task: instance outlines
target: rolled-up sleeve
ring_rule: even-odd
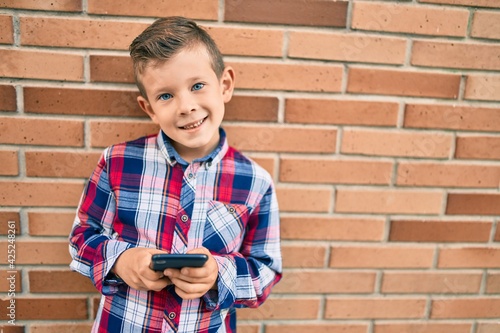
[[[269,185],[262,198],[250,215],[241,248],[238,252],[225,255],[213,255],[219,266],[219,273],[217,283],[218,291],[206,293],[204,299],[209,309],[224,309],[232,307],[257,307],[263,303],[269,295],[273,286],[282,278],[282,262],[280,246],[279,214],[277,198],[273,186]]]
[[[125,242],[116,240],[112,227],[116,209],[116,200],[111,189],[107,170],[106,157],[108,150],[104,150],[99,162],[88,182],[81,198],[71,233],[69,250],[72,258],[70,268],[90,278],[97,290],[103,294],[114,294],[117,290],[116,284],[107,283],[106,279],[119,255],[129,248],[134,246]]]

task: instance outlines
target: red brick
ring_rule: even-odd
[[[140,117],[148,117],[140,108],[137,102],[137,97],[140,93],[136,90],[108,90],[86,89],[52,88],[44,87],[24,87],[24,104],[25,112],[31,113],[99,116]]]
[[[16,264],[19,265],[25,264],[34,265],[69,265],[71,258],[69,254],[68,245],[68,241],[42,241],[38,242],[34,241],[26,241],[16,240]],[[5,241],[0,241],[0,247],[4,253],[7,253],[7,247],[8,243]],[[0,257],[0,264],[6,264],[6,257]]]
[[[0,50],[0,58],[3,60],[0,63],[0,76],[12,78],[37,79],[72,81],[83,81],[83,56],[75,54],[63,52],[44,51],[40,50],[33,51],[14,49],[8,49],[6,50]]]
[[[492,136],[457,136],[455,158],[464,159],[489,159],[496,160],[500,159],[500,138]]]
[[[426,128],[449,129],[465,130],[486,131],[500,131],[500,108],[491,108],[467,106],[443,105],[417,104],[407,104],[405,110],[404,126],[411,128]]]
[[[82,10],[82,5],[81,0],[55,0],[46,2],[42,1],[24,0],[3,0],[0,7],[6,8],[29,9],[36,10],[57,11],[78,12]]]
[[[374,333],[399,333],[403,332],[428,333],[451,332],[456,333],[470,333],[472,325],[471,323],[467,323],[427,322],[422,322],[401,323],[397,322],[391,323],[384,323],[376,322],[374,328]]]
[[[247,324],[237,323],[237,332],[246,333],[259,333],[260,331],[260,325],[252,324]]]
[[[46,119],[29,117],[0,117],[0,143],[23,145],[40,145],[63,146],[83,146],[83,122],[78,120]]]
[[[285,24],[315,26],[346,27],[348,3],[344,1],[335,2],[329,1],[313,0],[306,2],[290,0],[285,0],[276,2],[261,0],[225,0],[225,7],[224,20],[230,22],[245,22]]]
[[[75,211],[56,211],[52,210],[48,212],[44,210],[28,212],[29,228],[29,234],[32,236],[62,236],[67,237],[70,233],[75,216]]]
[[[464,248],[444,248],[440,249],[438,261],[438,268],[500,268],[500,248],[490,247],[468,247]]]
[[[67,333],[69,332],[74,333],[86,333],[91,332],[92,324],[85,323],[63,324],[59,324],[53,323],[48,325],[46,324],[30,324],[30,333]]]
[[[370,130],[344,129],[343,134],[341,152],[345,154],[353,154],[385,156],[420,157],[443,158],[447,158],[450,154],[453,138],[452,134],[442,133],[408,131],[392,131]]]
[[[0,15],[0,44],[13,44],[14,42],[14,32],[13,27],[12,16],[6,15]]]
[[[449,193],[446,210],[446,215],[500,215],[500,194],[492,193]]]
[[[442,209],[443,195],[440,191],[435,191],[431,190],[425,191],[416,190],[370,189],[352,189],[342,188],[337,190],[335,206],[335,212],[340,213],[362,213],[385,214],[440,214]]]
[[[299,91],[326,92],[341,92],[343,69],[340,65],[324,64],[293,64],[288,63],[234,62],[228,64],[234,68],[236,79],[236,88],[243,89],[255,89],[276,90]]]
[[[477,100],[496,101],[500,100],[500,75],[468,75],[467,77],[465,89],[465,99],[472,100]]]
[[[276,164],[277,164],[274,157],[270,157],[262,155],[256,154],[246,154],[246,156],[250,158],[263,168],[274,178],[274,176],[276,172]]]
[[[500,8],[500,5],[499,5],[497,0],[420,0],[420,2],[427,3],[442,4],[461,5],[466,6],[483,7],[487,7]]]
[[[167,14],[170,16],[184,16],[195,19],[217,20],[218,14],[218,0],[199,0],[194,3],[188,2],[181,0],[170,0],[167,2],[150,2],[127,0],[123,0],[119,2],[115,1],[110,1],[88,0],[88,12],[91,14],[118,15],[119,16],[144,16],[157,17],[163,15],[159,13]]]
[[[331,189],[322,187],[318,188],[313,188],[309,186],[307,187],[277,187],[277,190],[276,190],[280,208],[281,211],[298,212],[330,212],[331,200],[333,193]],[[296,204],[300,201],[300,205]]]
[[[500,13],[488,11],[480,10],[474,13],[471,34],[471,36],[479,38],[500,39],[500,26],[497,24],[500,20]]]
[[[453,74],[436,73],[386,69],[378,69],[355,67],[350,67],[347,89],[347,93],[361,93],[387,95],[406,96],[425,97],[448,98],[456,99],[458,95],[460,83],[460,76]]]
[[[24,325],[20,325],[16,322],[15,326],[10,325],[12,324],[0,325],[0,332],[5,333],[25,333],[25,327]],[[6,321],[8,320],[10,319],[6,319]]]
[[[68,151],[70,152],[54,151],[25,151],[26,173],[28,177],[48,177],[89,178],[89,177],[96,166],[101,153],[82,152]]]
[[[392,220],[389,238],[390,241],[417,242],[488,242],[491,234],[492,222],[476,221],[463,221],[415,220]]]
[[[282,57],[284,38],[284,33],[282,30],[260,29],[239,28],[233,27],[210,27],[204,26],[214,40],[219,48],[222,54],[227,55],[259,56],[274,57]]]
[[[406,44],[406,40],[401,38],[394,38],[375,36],[349,34],[314,32],[291,32],[289,37],[288,56],[292,58],[299,58],[325,60],[360,62],[390,64],[397,64],[401,65],[405,62]]]
[[[87,305],[87,299],[79,297],[77,298],[22,298],[18,297],[16,300],[16,320],[77,320],[88,319],[87,314],[88,310]],[[9,299],[0,299],[0,305],[3,310],[7,306]]]
[[[470,318],[498,318],[500,315],[500,298],[483,298],[480,297],[476,298],[446,299],[437,299],[432,301],[431,306],[431,312],[430,317],[433,319],[447,319]]]
[[[236,62],[232,63],[226,63],[236,70],[236,83],[239,88],[248,89],[256,89],[314,91],[328,91],[337,92],[341,90],[342,72],[342,68],[336,65],[302,65],[275,63],[269,65],[266,63]],[[132,64],[130,57],[99,55],[91,55],[90,59],[91,77],[91,81],[96,82],[109,82],[134,83]]]
[[[22,290],[22,285],[21,270],[0,270],[0,292],[7,294],[10,293],[20,293]],[[7,296],[9,295],[4,295]]]
[[[287,268],[320,268],[325,267],[326,257],[326,248],[322,246],[296,245],[282,245],[283,266]]]
[[[335,152],[336,146],[336,139],[337,133],[336,129],[321,127],[316,128],[312,127],[305,128],[274,126],[258,126],[224,125],[228,138],[229,143],[236,148],[243,151],[287,152],[320,153],[331,153]]]
[[[372,297],[368,298],[327,298],[325,310],[325,319],[347,319],[351,320],[356,319],[415,319],[424,317],[426,301],[424,298],[379,298]]]
[[[20,213],[17,211],[0,211],[0,221],[2,221],[0,224],[0,235],[7,235],[13,232],[9,231],[12,230],[12,226],[14,226],[14,230],[16,235],[17,235],[21,234]],[[13,224],[8,222],[14,222]]]
[[[384,238],[385,220],[380,218],[362,218],[340,217],[320,217],[312,215],[310,216],[282,216],[280,221],[281,229],[280,235],[282,239],[299,240],[351,241],[380,241]]]
[[[8,85],[0,85],[0,110],[3,111],[16,111],[17,107],[16,96],[16,92],[14,86]]]
[[[324,333],[364,333],[368,332],[368,324],[346,323],[316,323],[315,322],[306,324],[298,323],[288,324],[284,323],[276,324],[267,324],[265,332],[268,333],[301,333],[305,332]]]
[[[429,268],[433,265],[434,248],[421,246],[417,247],[413,246],[390,246],[384,245],[380,246],[337,246],[331,248],[331,254],[329,266],[332,268]]]
[[[497,188],[500,183],[500,166],[491,165],[446,163],[408,162],[402,161],[398,167],[398,172],[397,185],[410,186],[454,187],[491,188]]]
[[[353,13],[351,26],[353,29],[382,31],[387,32],[395,32],[439,36],[456,36],[465,37],[467,30],[469,11],[462,9],[453,9],[449,7],[438,7],[407,5],[399,3],[365,2],[354,2]],[[446,16],[446,20],[442,19]]]
[[[384,184],[389,185],[393,167],[393,162],[354,160],[341,160],[329,158],[327,159],[323,158],[321,159],[285,157],[280,159],[280,182],[287,182],[311,183],[330,184]]]
[[[252,309],[248,308],[238,309],[238,320],[245,320],[260,321],[270,319],[276,320],[277,319],[291,319],[295,320],[306,319],[316,319],[319,313],[320,299],[314,298],[282,299],[269,298],[263,305],[256,309]]]
[[[31,293],[88,293],[97,292],[90,279],[76,272],[65,270],[33,270],[29,272],[29,284]]]
[[[225,125],[230,144],[238,149],[248,151],[293,152],[334,152],[336,143],[336,130],[331,129],[317,128],[301,129],[301,135],[298,137],[296,128],[291,128],[268,126],[261,126],[257,127],[251,126],[229,125]],[[158,131],[158,126],[149,121],[140,122],[136,121],[132,122],[128,121],[115,121],[111,122],[103,121],[91,121],[91,145],[94,147],[103,147],[118,142],[134,139],[140,136],[154,133]]]
[[[476,43],[445,42],[423,41],[414,41],[412,52],[411,64],[417,66],[472,69],[495,70],[500,70],[500,60],[497,55],[500,53],[500,46],[492,44]]]
[[[392,126],[397,126],[399,104],[394,102],[361,101],[353,100],[318,99],[292,98],[287,98],[285,102],[285,121],[292,123],[322,124],[343,125]]]
[[[118,21],[102,20],[74,19],[43,17],[20,17],[21,43],[23,45],[49,46],[77,48],[110,49],[126,50],[136,36],[140,34],[147,26],[147,24],[134,23]]]
[[[476,333],[498,333],[500,330],[500,323],[496,322],[489,322],[487,323],[478,323]]]
[[[132,61],[130,57],[99,55],[90,55],[90,80],[93,82],[106,82],[129,83],[134,83],[134,76],[133,72]]]
[[[427,294],[431,293],[444,294],[471,294],[478,293],[480,289],[482,277],[482,272],[468,273],[454,273],[432,272],[417,271],[407,272],[392,272],[386,271],[383,276],[381,288],[381,292],[385,294],[391,293],[402,294]]]
[[[279,101],[277,97],[257,96],[245,96],[237,95],[232,97],[231,101],[226,104],[225,111],[224,120],[229,121],[244,121],[255,122],[259,121],[266,122],[277,122],[278,116]]]
[[[42,206],[55,207],[59,206],[64,207],[76,207],[79,201],[83,188],[83,182],[57,181],[38,181],[34,182],[22,181],[0,181],[0,198],[3,206]]]
[[[0,150],[0,165],[2,166],[0,170],[0,175],[11,176],[15,176],[19,174],[18,152],[15,150]]]
[[[300,293],[315,294],[347,293],[351,294],[368,293],[374,292],[376,273],[356,272],[340,272],[323,270],[307,271],[300,270],[298,271],[288,271],[277,286],[273,288],[273,293],[300,294]]]
[[[500,293],[500,272],[488,272],[487,276],[486,287],[486,293],[491,294],[496,294]]]
[[[499,229],[498,225],[497,223],[497,227],[494,239],[494,241],[499,242],[500,240],[500,227]]]
[[[104,147],[121,142],[132,140],[142,136],[158,133],[159,127],[150,121],[146,120],[143,121],[135,120],[133,122],[129,121],[90,121],[90,142],[92,147]]]

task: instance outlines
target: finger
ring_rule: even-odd
[[[170,284],[170,280],[168,278],[164,277],[164,278],[151,282],[150,282],[146,284],[147,290],[160,291],[166,287]]]
[[[192,284],[209,284],[213,283],[212,279],[209,276],[197,277],[192,276],[188,275],[180,274],[174,277],[170,277],[174,283],[174,281],[181,281],[185,283]]]
[[[171,278],[178,278],[181,274],[179,269],[167,268],[162,272],[164,276]]]
[[[158,280],[164,277],[165,276],[163,272],[161,271],[156,271],[152,270],[148,267],[141,271],[142,277],[147,280],[154,281]]]
[[[178,281],[175,285],[175,289],[177,294],[184,299],[192,299],[199,298],[205,294],[207,289],[205,285],[199,284],[195,284],[185,283],[181,281]]]
[[[178,288],[176,286],[176,289],[175,289],[178,296],[185,300],[188,300],[197,299],[203,296],[204,295],[203,293],[195,294],[186,293]]]
[[[203,266],[203,267],[196,268],[190,267],[185,267],[180,270],[180,274],[188,278],[205,278],[209,276],[210,275],[209,270],[207,267]]]
[[[205,254],[210,255],[210,251],[207,248],[203,247],[198,247],[200,248],[195,248],[188,251],[186,252],[189,254]]]

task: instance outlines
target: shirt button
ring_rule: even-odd
[[[189,173],[188,176],[189,179],[192,179],[194,177],[193,173]]]
[[[174,319],[176,317],[176,313],[174,312],[170,312],[168,315],[169,319]]]
[[[233,207],[229,207],[229,212],[232,214],[236,213],[235,212],[235,208]]]
[[[188,216],[187,215],[183,215],[182,214],[181,219],[183,222],[187,222],[188,220]]]

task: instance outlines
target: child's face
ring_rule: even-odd
[[[219,80],[212,67],[208,53],[204,47],[200,46],[182,50],[169,60],[156,66],[147,66],[140,78],[147,94],[148,100],[139,95],[138,100],[140,106],[165,133],[171,139],[175,149],[188,162],[207,155],[219,144],[219,128],[224,115],[224,105],[231,99],[234,86],[234,73],[231,67],[227,67]]]

